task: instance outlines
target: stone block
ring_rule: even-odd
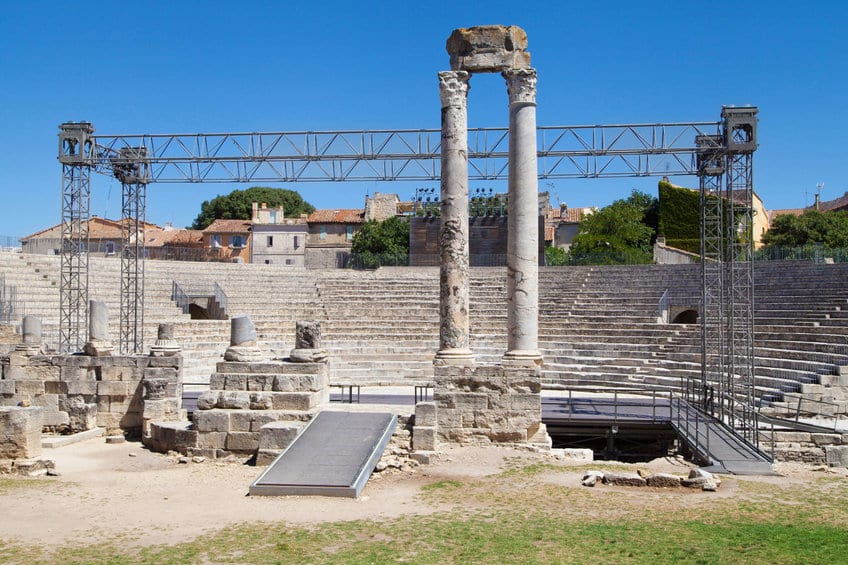
[[[0,395],[14,395],[16,389],[15,385],[15,381],[9,380],[0,380]]]
[[[812,440],[814,444],[820,447],[830,445],[842,445],[842,435],[838,433],[829,434],[821,433],[814,433],[810,435]]]
[[[436,429],[435,427],[422,426],[416,426],[413,428],[412,441],[412,446],[415,451],[435,451],[438,447],[438,441]]]
[[[115,413],[106,413],[98,412],[95,416],[96,427],[101,427],[107,429],[107,434],[111,435],[122,429],[121,424],[122,415]],[[87,429],[93,429],[94,426]]]
[[[199,449],[224,449],[226,444],[227,432],[203,432],[198,430],[197,433],[196,444]]]
[[[29,459],[40,456],[41,451],[41,432],[43,425],[43,409],[39,407],[0,407],[0,459]]]
[[[437,410],[435,402],[418,402],[415,407],[415,425],[423,427],[435,427],[437,424]]]
[[[126,382],[118,381],[102,381],[97,384],[97,394],[102,396],[125,397],[127,396],[129,392],[128,387]]]
[[[143,379],[143,370],[134,367],[120,366],[113,366],[111,367],[102,367],[100,372],[102,381],[137,381]]]
[[[246,382],[247,391],[260,391],[271,390],[274,380],[273,376],[262,374],[253,374],[247,375]]]
[[[209,386],[212,391],[222,390],[225,388],[226,380],[226,375],[219,373],[213,373],[210,378]]]
[[[45,412],[51,411],[54,412],[59,412],[59,395],[55,394],[44,394],[42,395],[34,396],[31,400],[31,405],[43,408]]]
[[[511,411],[525,411],[538,412],[541,418],[541,396],[538,394],[529,393],[523,394],[509,394],[510,406]]]
[[[260,431],[262,427],[272,422],[277,422],[277,414],[264,412],[251,412],[250,428],[249,431]]]
[[[16,395],[21,396],[31,396],[44,394],[45,391],[44,382],[39,380],[15,380]]]
[[[251,431],[252,412],[248,410],[246,411],[232,411],[230,414],[230,418],[229,431],[236,432],[244,432]]]
[[[181,412],[178,399],[163,399],[159,400],[148,400],[144,402],[142,416],[145,420],[164,421],[172,421],[179,418]]]
[[[44,383],[45,389],[45,393],[49,395],[67,394],[67,383],[60,381],[47,381]]]
[[[200,432],[226,432],[230,430],[230,415],[227,411],[217,410],[200,411],[194,412],[194,420],[195,428]]]
[[[243,391],[232,391],[228,390],[221,393],[218,400],[218,407],[226,409],[248,409],[250,406],[250,393]]]
[[[454,403],[457,409],[464,411],[478,411],[487,410],[489,406],[489,396],[485,393],[454,393]]]
[[[279,421],[268,423],[262,426],[259,432],[258,448],[261,450],[282,450],[287,448],[297,437],[304,425],[299,422],[290,422]]]
[[[178,371],[183,367],[183,359],[181,355],[172,355],[174,356],[141,357],[137,358],[143,367],[154,368],[162,367],[163,368],[172,368]]]
[[[217,408],[220,396],[220,391],[211,390],[202,392],[197,401],[197,410],[209,410]]]
[[[282,450],[278,450],[258,449],[256,457],[256,466],[267,466],[271,464],[282,452]]]
[[[829,446],[825,446],[825,459],[828,465],[832,467],[848,467],[848,446],[842,445],[839,446],[831,445]]]
[[[305,392],[275,392],[268,393],[271,397],[273,410],[296,410],[301,411],[308,410],[319,404],[321,397],[319,393]]]
[[[231,391],[246,391],[247,389],[248,374],[226,374],[224,390]]]
[[[273,408],[273,393],[254,392],[250,394],[250,401],[249,408],[252,410],[269,410]]]
[[[647,480],[636,473],[628,473],[624,472],[620,473],[613,473],[609,472],[604,474],[603,482],[606,484],[618,486],[628,486],[639,487],[646,486]]]
[[[165,367],[150,367],[143,370],[144,379],[165,379],[171,382],[175,383],[179,381],[179,374],[177,368]]]
[[[70,395],[88,395],[92,396],[97,394],[98,385],[98,381],[88,380],[75,380],[66,382],[67,394]]]
[[[42,425],[45,427],[55,428],[69,425],[70,420],[67,412],[61,411],[46,411],[43,415]]]
[[[227,435],[225,449],[236,452],[252,452],[257,450],[259,443],[260,432],[232,432]]]
[[[659,473],[650,475],[645,478],[647,486],[654,487],[668,488],[679,487],[681,484],[681,477],[671,474]]]

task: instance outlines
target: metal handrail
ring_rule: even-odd
[[[667,287],[659,300],[658,307],[659,312],[658,316],[661,323],[665,324],[669,324],[669,290]]]
[[[214,298],[224,313],[226,313],[228,309],[228,298],[226,293],[222,287],[215,281],[213,292]]]
[[[184,314],[188,314],[189,310],[189,297],[177,281],[173,279],[172,284],[172,294],[171,299],[175,302],[177,307],[181,308]]]

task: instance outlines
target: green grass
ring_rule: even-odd
[[[0,540],[0,562],[111,563],[362,563],[528,563],[775,564],[845,563],[848,544],[848,480],[822,477],[807,484],[771,484],[735,478],[726,480],[721,489],[732,489],[727,496],[684,489],[668,490],[564,487],[549,481],[559,473],[575,473],[575,468],[546,464],[521,466],[513,461],[505,472],[475,480],[440,480],[421,488],[428,502],[447,503],[453,510],[429,515],[409,515],[395,520],[337,522],[297,528],[286,524],[242,524],[179,545],[147,547],[136,551],[105,545],[60,548],[52,554]]]

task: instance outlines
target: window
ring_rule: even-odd
[[[239,235],[231,235],[230,238],[230,246],[234,248],[240,248],[245,246],[246,240],[245,236]]]
[[[264,263],[267,264],[271,264],[271,260],[269,259],[265,259]]]
[[[321,226],[320,229],[320,238],[321,240],[325,240],[327,235],[327,230],[326,226]]]
[[[277,223],[277,214],[276,210],[271,210],[269,214],[270,218],[270,223],[275,224]]]
[[[218,248],[222,247],[222,237],[219,233],[215,235],[211,235],[210,240],[210,246],[213,248]]]
[[[347,226],[346,231],[346,239],[349,241],[353,239],[353,226]]]
[[[273,236],[267,236],[267,247],[269,248],[273,247]]]
[[[113,242],[106,242],[105,245],[105,251],[106,255],[114,255],[115,251],[115,243]]]
[[[297,236],[293,236],[293,247],[294,249],[298,249],[299,245],[299,237]]]
[[[286,259],[285,262],[286,265],[292,265],[294,264],[294,260],[292,259]]]

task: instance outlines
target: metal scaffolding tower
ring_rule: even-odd
[[[756,149],[757,107],[724,107],[722,113],[722,136],[703,136],[696,141],[700,149],[697,158],[700,182],[702,307],[701,318],[702,363],[701,382],[687,387],[687,391],[700,406],[726,423],[752,444],[756,444],[756,410],[754,393],[754,307],[753,240],[753,154]]]
[[[95,144],[92,136],[94,129],[89,122],[67,122],[60,125],[59,142],[59,160],[62,166],[62,234],[60,288],[60,339],[59,346],[61,351],[79,351],[86,340],[82,333],[87,326],[88,300],[88,228],[90,197],[90,171],[95,162]]]
[[[146,187],[149,180],[149,167],[146,147],[126,147],[119,150],[117,156],[112,158],[112,169],[116,178],[122,183],[122,206],[121,293],[119,349],[122,354],[140,353],[143,348],[144,296],[144,262],[146,203]]]

